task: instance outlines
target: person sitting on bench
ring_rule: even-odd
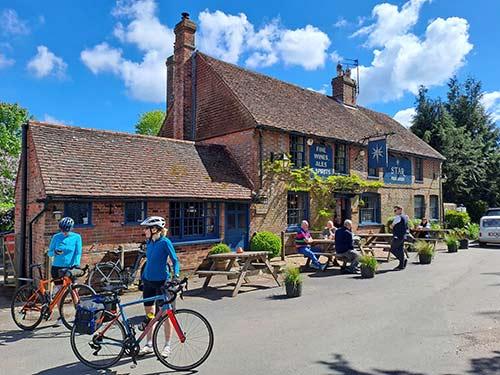
[[[344,225],[335,232],[335,247],[336,253],[338,258],[350,262],[350,267],[342,268],[343,272],[345,270],[351,273],[359,273],[359,260],[360,256],[357,251],[354,250],[354,240],[352,230],[352,221],[348,219],[344,221]]]
[[[321,264],[318,259],[315,253],[320,252],[320,249],[310,247],[313,240],[309,231],[309,224],[306,220],[302,220],[301,227],[297,233],[295,239],[295,243],[298,254],[299,253],[310,259],[312,268],[314,268],[323,271],[326,269],[327,264]]]

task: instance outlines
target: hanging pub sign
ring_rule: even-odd
[[[380,168],[385,168],[387,165],[388,157],[387,152],[387,148],[386,139],[373,140],[368,142],[368,167],[373,169]]]
[[[329,145],[319,144],[313,143],[310,148],[310,166],[318,176],[325,177],[333,175],[333,156],[332,149]]]
[[[412,184],[412,178],[411,161],[408,159],[399,157],[389,156],[387,167],[384,170],[384,183],[389,184]]]

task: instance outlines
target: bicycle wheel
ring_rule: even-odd
[[[102,292],[105,285],[111,283],[116,285],[121,281],[121,277],[118,269],[111,265],[106,264],[102,265],[97,264],[95,268],[92,271],[89,276],[89,280],[87,284],[89,286],[97,293]]]
[[[42,317],[43,298],[38,291],[33,285],[29,284],[21,287],[14,295],[11,304],[11,315],[16,325],[23,330],[33,330],[40,324]]]
[[[156,325],[153,336],[153,344],[156,356],[166,366],[177,371],[185,371],[193,369],[202,364],[209,356],[213,347],[214,340],[213,331],[207,319],[197,312],[192,310],[184,309],[179,309],[175,311],[175,316],[181,330],[185,336],[185,340],[182,344],[168,316],[164,316]],[[170,343],[170,353],[167,355],[162,353],[169,341]],[[169,331],[171,337],[168,341]]]
[[[106,369],[117,363],[123,355],[125,350],[124,342],[126,337],[123,325],[120,321],[116,320],[103,324],[100,329],[93,334],[85,334],[77,332],[75,326],[72,328],[70,337],[71,347],[77,358],[84,364],[89,367],[96,369]]]
[[[90,298],[95,294],[94,290],[87,285],[80,284],[76,284],[67,288],[59,304],[59,311],[61,319],[64,325],[70,330],[72,329],[76,312],[76,306],[80,301],[82,299],[86,298]]]

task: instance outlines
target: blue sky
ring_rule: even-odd
[[[198,1],[194,2],[141,0],[137,1],[113,1],[87,0],[34,2],[30,0],[3,0],[0,5],[0,101],[18,103],[28,109],[37,119],[95,128],[131,131],[140,114],[148,110],[165,108],[165,59],[172,53],[173,29],[183,11],[187,11],[198,25],[197,48],[208,54],[304,87],[331,94],[330,82],[338,59],[357,58],[360,62],[360,103],[406,122],[410,119],[417,85],[426,84],[432,96],[445,95],[447,79],[456,73],[462,79],[470,75],[480,79],[486,92],[484,103],[500,122],[500,70],[497,65],[500,53],[495,35],[500,35],[498,19],[500,0],[483,0],[475,2],[451,0],[366,1],[306,1],[299,0],[279,1]]]

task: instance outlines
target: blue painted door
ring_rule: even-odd
[[[236,251],[238,247],[242,247],[244,250],[248,248],[249,205],[244,203],[225,203],[225,221],[224,242],[229,245],[232,250]]]

